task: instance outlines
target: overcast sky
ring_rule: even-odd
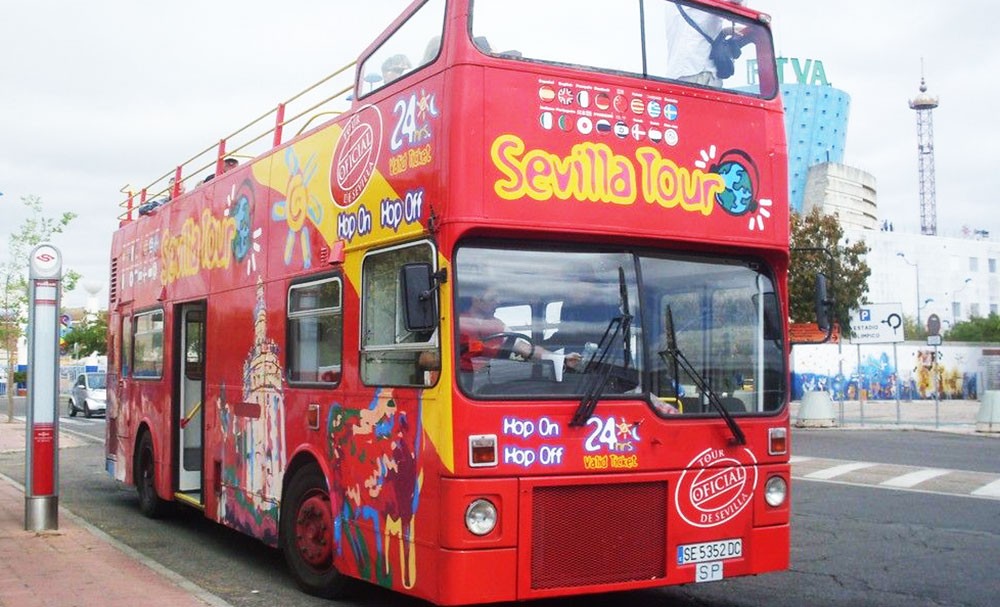
[[[79,214],[69,233],[56,239],[66,266],[83,273],[83,281],[101,287],[100,304],[105,307],[109,252],[123,185],[143,185],[352,59],[408,4],[408,0],[370,0],[366,2],[315,0],[216,2],[185,0],[157,3],[134,0],[34,0],[30,2],[5,2],[0,20],[0,224],[0,260],[6,257],[9,230],[23,219],[21,196],[41,196],[48,216],[71,210]],[[939,235],[959,235],[964,226],[1000,233],[1000,213],[988,210],[989,189],[968,176],[992,174],[994,161],[985,147],[996,138],[994,78],[1000,69],[1000,55],[992,43],[992,2],[973,0],[953,4],[926,0],[844,0],[834,3],[799,0],[749,0],[750,6],[772,14],[778,55],[822,61],[830,83],[852,96],[845,162],[875,175],[880,217],[894,222],[897,231],[920,232],[915,116],[906,103],[919,92],[922,59],[929,92],[941,98],[934,118]],[[64,305],[81,307],[88,300],[84,288],[64,296]],[[579,0],[579,8],[615,6],[620,0]]]

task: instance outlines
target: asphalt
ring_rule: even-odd
[[[116,540],[64,508],[59,508],[57,529],[38,532],[25,530],[25,487],[0,473],[0,607],[57,607],[73,606],[132,607],[136,605],[174,607],[201,606],[226,607],[228,603]],[[841,402],[833,401],[832,406],[833,427],[848,429],[920,429],[971,434],[976,434],[977,401]],[[0,422],[0,452],[24,451],[26,438],[24,421]],[[79,447],[82,441],[64,430],[60,435],[60,449]],[[792,402],[791,413],[793,426],[800,420],[800,402]],[[810,430],[796,427],[796,432]]]

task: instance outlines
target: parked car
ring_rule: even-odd
[[[70,416],[75,417],[78,411],[82,411],[85,417],[90,418],[95,414],[104,415],[106,410],[106,372],[86,372],[78,375],[72,387],[68,403]]]

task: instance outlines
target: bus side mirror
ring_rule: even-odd
[[[831,327],[831,316],[832,301],[828,298],[827,283],[827,279],[825,275],[821,274],[817,274],[816,278],[815,299],[815,309],[817,324],[821,331],[828,331]]]
[[[430,263],[411,263],[403,266],[400,272],[400,278],[404,301],[404,321],[406,330],[412,332],[433,330],[437,325],[437,300],[435,293],[437,287]]]

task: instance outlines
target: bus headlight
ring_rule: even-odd
[[[765,490],[765,500],[767,504],[773,507],[781,506],[785,501],[787,497],[787,483],[781,476],[773,476],[766,481]]]
[[[497,521],[497,511],[495,506],[489,501],[485,499],[475,499],[468,507],[465,514],[465,523],[468,530],[472,533],[478,536],[483,536],[488,534],[495,528]]]

